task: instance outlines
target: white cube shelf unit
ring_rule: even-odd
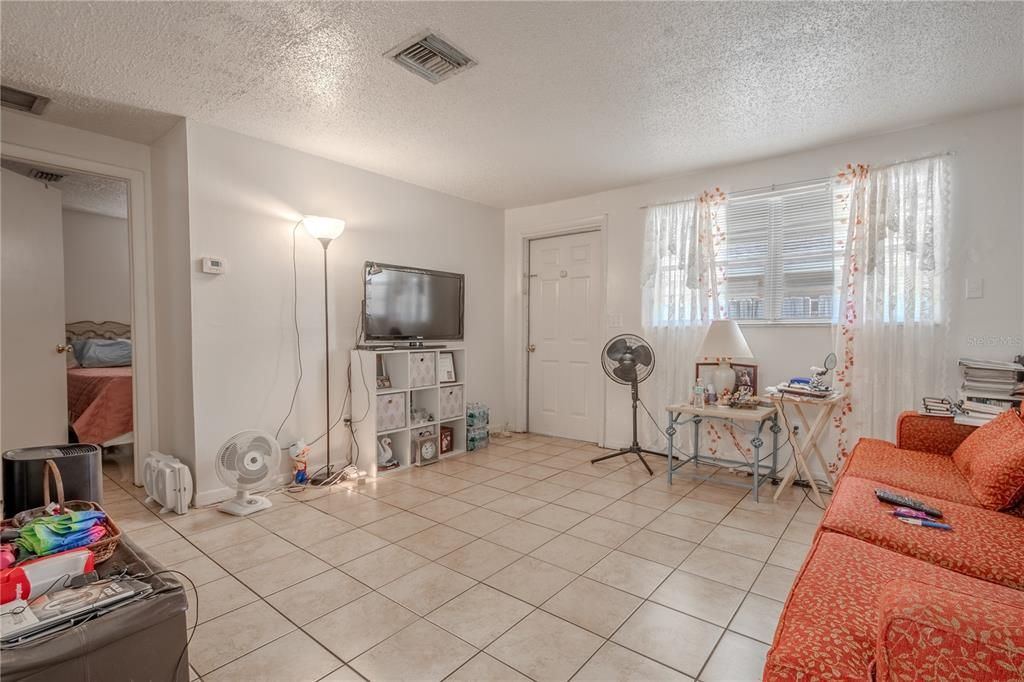
[[[387,435],[391,440],[392,452],[400,464],[398,468],[380,472],[382,476],[417,464],[413,444],[423,431],[432,434],[436,451],[440,452],[441,427],[452,428],[452,450],[441,454],[441,458],[466,452],[465,398],[466,352],[462,346],[441,348],[386,350],[353,350],[351,354],[352,416],[359,420],[352,425],[360,453],[359,468],[366,470],[371,479],[377,475],[378,440]],[[452,353],[456,380],[452,382],[440,382],[440,353]],[[390,386],[378,386],[379,376],[387,376]]]

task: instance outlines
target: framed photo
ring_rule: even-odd
[[[736,375],[736,388],[745,385],[750,385],[753,395],[758,395],[758,365],[735,363],[730,363]],[[696,363],[695,374],[695,378],[703,379],[706,385],[709,381],[713,371],[718,367],[718,363]]]
[[[439,355],[438,377],[440,383],[451,383],[457,381],[454,360],[454,353],[449,351],[448,352],[442,351]]]
[[[383,355],[378,354],[376,358],[376,385],[377,389],[388,389],[392,387],[391,381],[386,369]]]

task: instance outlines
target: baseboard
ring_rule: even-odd
[[[194,507],[202,507],[221,502],[230,498],[234,497],[235,493],[233,489],[225,487],[215,489],[196,493],[194,499]]]
[[[235,496],[236,492],[233,488],[222,487],[206,491],[195,493],[193,507],[202,507],[221,502]],[[268,490],[289,484],[291,480],[290,476],[283,474],[271,480],[271,482],[266,486]],[[255,491],[254,494],[262,494]]]

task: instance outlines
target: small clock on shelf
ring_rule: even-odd
[[[438,461],[439,454],[437,436],[431,435],[419,436],[412,439],[412,453],[416,463],[420,466],[433,463]]]

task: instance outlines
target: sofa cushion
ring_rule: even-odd
[[[972,494],[967,481],[960,472],[950,456],[897,448],[888,441],[866,438],[861,438],[854,448],[843,470],[843,475],[869,479],[888,486],[893,486],[914,491],[918,493],[965,504],[975,505],[979,504]]]
[[[1024,498],[1024,419],[1013,409],[1004,412],[972,433],[953,453],[953,461],[967,481],[973,494],[981,504],[991,509],[1009,509],[1018,505]]]
[[[1024,594],[981,581],[842,535],[826,531],[820,532],[800,572],[783,610],[765,666],[764,679],[773,682],[787,680],[864,680],[869,678],[868,670],[875,655],[880,626],[879,602],[884,589],[893,580],[903,579],[932,584],[1024,608]]]
[[[1024,593],[1008,591],[1003,600],[987,598],[974,591],[967,593],[939,585],[913,580],[896,579],[884,588],[879,601],[879,630],[876,649],[875,682],[893,682],[907,680],[968,680],[983,679],[989,682],[1019,682],[1024,674],[1024,605]]]
[[[896,444],[899,448],[946,455],[951,455],[955,450],[977,427],[973,426],[957,424],[951,416],[922,415],[915,411],[902,412],[897,421]]]
[[[1024,590],[1024,518],[940,499],[890,485],[880,486],[876,481],[845,475],[840,481],[822,521],[822,528],[845,534],[900,553],[967,575]],[[910,525],[898,521],[891,513],[893,507],[877,500],[873,491],[879,487],[918,499],[942,511],[944,521],[953,527],[952,532]]]

